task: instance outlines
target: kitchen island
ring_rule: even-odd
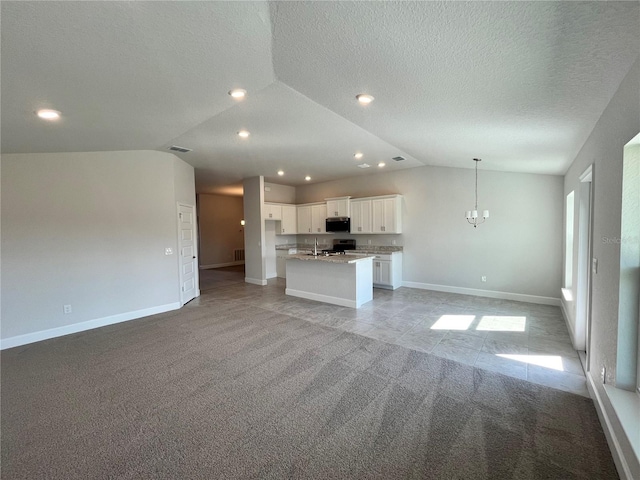
[[[347,307],[358,308],[373,299],[373,268],[372,264],[373,256],[369,255],[328,255],[294,254],[288,256],[286,262],[286,294],[298,297]]]

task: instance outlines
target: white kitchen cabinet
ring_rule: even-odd
[[[370,198],[365,200],[354,200],[350,202],[351,220],[350,233],[355,234],[359,234],[372,233],[371,226],[371,202]]]
[[[373,286],[377,288],[382,288],[394,290],[402,286],[402,252],[391,252],[389,253],[375,253],[373,261]],[[347,253],[347,255],[353,255],[362,254],[362,252],[356,253]]]
[[[311,233],[312,224],[311,211],[311,206],[307,205],[302,206],[297,206],[297,233],[302,234],[307,234]]]
[[[376,254],[373,263],[373,282],[375,287],[385,288],[394,290],[401,286],[402,282],[402,252],[395,252],[388,254]]]
[[[282,206],[278,204],[271,204],[265,203],[263,212],[265,220],[282,220]]]
[[[281,208],[282,209],[280,235],[297,234],[297,210],[295,205],[282,205]]]
[[[326,233],[326,228],[327,208],[326,204],[321,204],[317,205],[311,205],[311,213],[312,233]]]
[[[326,198],[326,206],[327,210],[326,215],[328,218],[339,217],[350,217],[350,197],[337,197],[335,198]]]
[[[401,196],[395,195],[393,196],[372,198],[371,202],[372,220],[372,233],[378,234],[383,233],[387,234],[392,233],[397,234],[402,233],[401,212]]]

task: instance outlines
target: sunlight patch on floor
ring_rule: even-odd
[[[475,318],[475,315],[442,315],[431,328],[435,330],[468,330],[471,324]]]
[[[563,364],[562,357],[551,355],[525,355],[503,354],[498,354],[496,356],[513,360],[559,371],[565,371]]]
[[[522,316],[483,316],[475,330],[482,331],[493,331],[516,332],[524,332],[526,327],[526,317]]]

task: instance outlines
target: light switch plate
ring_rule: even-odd
[[[167,247],[166,249],[165,247],[165,255],[172,255],[173,253],[173,249],[171,247]]]
[[[597,258],[593,258],[592,261],[592,272],[593,274],[597,274],[598,266],[598,262]]]

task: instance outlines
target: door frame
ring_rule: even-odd
[[[577,349],[586,351],[587,361],[587,370],[589,370],[589,350],[591,319],[591,289],[592,271],[591,266],[593,231],[593,165],[589,165],[580,176],[578,222],[578,241],[576,297],[575,341]]]

